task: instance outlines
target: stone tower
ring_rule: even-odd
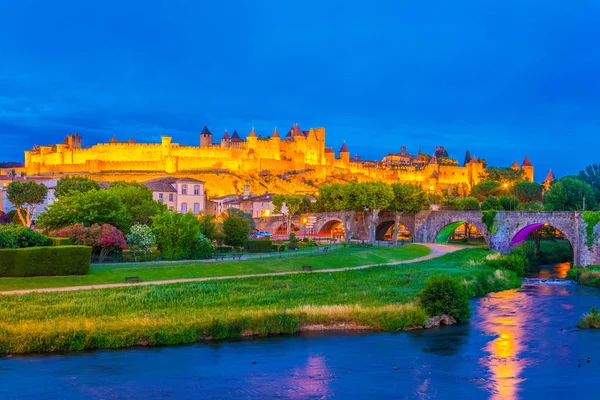
[[[270,139],[271,146],[272,146],[273,157],[276,161],[281,159],[281,139],[279,134],[277,130],[277,128],[275,128],[272,135]]]
[[[81,149],[82,147],[82,138],[77,131],[74,135],[70,135],[66,137],[64,144],[65,144],[71,149]]]
[[[212,133],[208,130],[206,125],[205,125],[200,135],[200,147],[209,147],[212,145],[213,141],[213,137]]]
[[[350,162],[350,154],[347,146],[345,141],[340,149],[340,158],[344,166],[349,166]]]
[[[526,179],[531,182],[534,182],[534,168],[531,162],[527,156],[526,157],[521,166],[521,169],[524,171]]]
[[[546,191],[550,189],[552,182],[556,179],[551,168],[545,179],[543,184],[544,186],[544,190]]]

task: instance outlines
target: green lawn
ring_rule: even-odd
[[[323,253],[315,253],[310,255],[285,258],[270,257],[266,258],[256,258],[245,260],[211,262],[161,263],[107,265],[93,265],[88,275],[82,276],[50,277],[20,278],[0,278],[0,291],[78,286],[99,284],[124,283],[125,276],[138,276],[144,281],[153,281],[175,279],[240,275],[292,271],[299,271],[303,265],[309,265],[316,269],[340,268],[372,264],[382,264],[395,261],[408,260],[424,256],[430,253],[430,249],[421,245],[410,244],[405,246],[389,248],[384,247],[356,248],[342,248]]]
[[[427,315],[419,305],[412,303],[428,278],[438,274],[455,276],[462,282],[471,296],[518,286],[521,280],[510,272],[490,269],[482,263],[488,252],[482,249],[466,249],[431,260],[393,266],[381,266],[368,269],[316,274],[301,274],[148,286],[138,286],[69,292],[32,293],[22,295],[0,296],[0,353],[43,352],[122,347],[140,345],[163,345],[195,342],[204,339],[216,339],[246,335],[266,335],[296,332],[314,326],[333,328],[367,327],[374,329],[392,330],[423,323]]]

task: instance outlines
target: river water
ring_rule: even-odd
[[[564,276],[569,265],[560,264],[542,270],[536,277],[525,279],[522,288],[489,295],[472,301],[474,315],[469,324],[409,333],[329,333],[218,342],[160,348],[142,348],[45,356],[35,355],[0,359],[0,399],[69,399],[254,398],[258,399],[281,398],[305,399],[338,398],[494,399],[531,398],[557,399],[572,398],[597,398],[600,381],[600,331],[578,330],[574,325],[593,305],[600,306],[600,291],[553,279]]]

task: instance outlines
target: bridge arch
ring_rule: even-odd
[[[319,235],[324,235],[332,237],[336,235],[343,235],[343,220],[336,218],[331,218],[324,221],[317,226],[313,230],[313,232]]]
[[[394,228],[395,220],[389,220],[389,219],[379,223],[376,228],[376,240],[378,241],[393,240],[393,232]],[[409,227],[401,222],[397,223],[399,228],[398,233],[398,239],[411,240],[413,236],[413,232],[411,231]]]
[[[468,240],[470,238],[481,239],[487,243],[485,233],[479,225],[464,221],[454,221],[442,227],[437,233],[435,237],[435,243],[443,244],[447,244],[453,236],[459,235]]]

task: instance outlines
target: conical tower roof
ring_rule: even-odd
[[[349,153],[348,147],[347,146],[345,142],[344,142],[341,148],[340,149],[340,153]]]
[[[278,132],[276,127],[275,127],[273,132],[272,137],[276,138],[280,138],[280,136]]]
[[[230,138],[229,134],[228,133],[227,129],[226,129],[223,135],[223,139],[225,140],[229,140]]]
[[[532,164],[527,155],[524,161],[523,160],[522,166],[526,166],[528,167],[532,166]]]
[[[212,134],[208,129],[206,125],[204,125],[204,127],[201,133],[203,135],[212,135]]]
[[[511,168],[516,170],[520,169],[520,167],[517,161],[514,161],[512,165],[511,164]]]
[[[556,179],[553,173],[553,172],[551,168],[545,179],[545,182],[550,182],[556,180]]]
[[[249,135],[247,136],[250,137],[257,137],[256,133],[255,132],[254,126],[253,126],[251,131]]]

